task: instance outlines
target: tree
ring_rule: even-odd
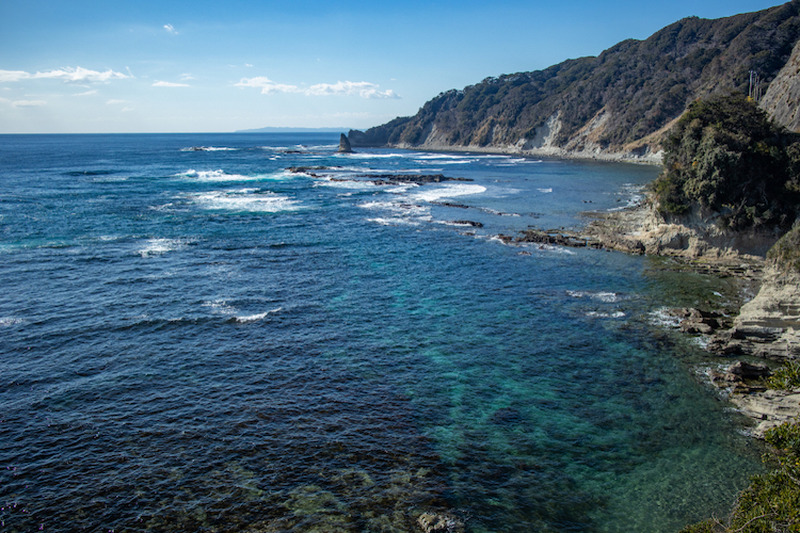
[[[800,146],[793,145],[791,135],[771,122],[765,113],[743,95],[735,94],[695,101],[663,140],[665,170],[655,182],[653,187],[658,207],[663,214],[680,215],[697,206],[721,214],[723,223],[733,229],[770,226],[787,229],[797,217],[800,197],[797,185],[800,168]]]

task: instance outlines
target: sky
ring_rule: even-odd
[[[0,133],[224,132],[265,127],[369,128],[400,116],[414,115],[423,104],[441,92],[474,84],[489,76],[542,69],[570,58],[593,56],[627,38],[644,39],[669,24],[687,16],[716,18],[765,9],[783,2],[752,0],[673,0],[666,2],[579,0],[406,0],[402,2],[373,0],[250,0],[159,0],[0,0]]]

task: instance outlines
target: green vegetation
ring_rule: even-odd
[[[775,468],[767,474],[754,477],[749,487],[742,492],[726,525],[715,519],[686,527],[681,533],[753,533],[800,532],[800,423],[785,423],[768,431],[765,436],[773,451],[766,460],[775,464]]]
[[[770,388],[781,390],[791,390],[800,388],[800,361],[796,360],[791,360],[786,362],[783,366],[775,371],[769,378],[767,382]]]
[[[789,271],[800,272],[800,223],[797,223],[793,228],[777,241],[769,251],[767,257],[771,261],[783,271]]]
[[[796,219],[800,205],[800,194],[797,187],[800,176],[796,173],[800,167],[800,145],[793,135],[774,125],[756,104],[739,94],[695,101],[663,140],[665,170],[653,185],[658,206],[663,214],[681,215],[696,206],[721,214],[721,221],[730,228],[769,227],[788,228]]]

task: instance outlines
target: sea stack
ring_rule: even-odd
[[[352,153],[353,151],[347,136],[343,132],[340,136],[340,139],[338,151],[340,153]]]

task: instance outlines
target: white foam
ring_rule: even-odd
[[[241,190],[215,191],[192,195],[193,201],[203,209],[237,212],[251,212],[272,213],[297,210],[302,207],[298,202],[287,197],[270,192],[259,193],[252,189],[239,189]]]
[[[190,169],[185,172],[175,175],[175,177],[185,178],[189,178],[193,181],[208,182],[233,182],[252,181],[275,180],[280,180],[290,178],[295,174],[286,171],[270,174],[258,174],[250,176],[238,174],[228,174],[222,169],[203,171],[198,171],[194,169]]]
[[[545,194],[552,193],[554,189],[550,188],[538,188],[537,190],[541,193]]]
[[[12,317],[0,317],[0,327],[9,327],[17,325],[22,325],[25,321],[21,318],[10,316]]]
[[[469,195],[480,194],[486,191],[486,187],[481,185],[467,184],[446,184],[446,185],[432,189],[431,188],[409,196],[414,200],[419,201],[434,202],[443,199]]]
[[[611,313],[605,312],[596,312],[588,312],[585,316],[596,318],[611,318],[616,319],[623,318],[627,315],[621,311],[609,312]]]
[[[210,147],[202,146],[195,146],[191,147],[187,147],[180,150],[183,152],[202,151],[214,152],[217,151],[237,151],[239,148],[225,147],[220,147],[208,146]]]
[[[375,184],[367,181],[337,179],[337,180],[326,179],[321,181],[316,182],[314,186],[321,186],[330,187],[353,190],[360,190],[364,191],[373,189],[377,186]]]
[[[593,292],[589,291],[580,291],[566,290],[568,295],[574,298],[589,298],[593,300],[608,303],[615,303],[625,299],[625,297],[614,292],[602,291]]]
[[[237,315],[235,318],[236,322],[243,323],[249,323],[256,322],[262,320],[271,314],[275,314],[283,310],[282,306],[277,308],[261,313],[250,315]]]
[[[388,218],[378,217],[373,218],[366,218],[367,221],[375,223],[386,226],[401,226],[399,225],[417,226],[421,224],[421,222],[412,218],[394,217]]]
[[[676,328],[680,327],[681,319],[670,312],[669,308],[665,307],[662,307],[648,313],[649,322],[654,325],[664,327]]]
[[[185,246],[189,242],[181,239],[151,238],[145,242],[143,246],[138,249],[137,253],[142,257],[149,257],[164,254],[176,250]]]
[[[336,154],[342,157],[345,157],[349,159],[381,159],[404,158],[408,156],[406,154],[396,153],[379,154],[373,153],[367,153],[353,152],[355,153],[343,154]]]
[[[284,309],[280,307],[263,312],[249,315],[241,315],[239,309],[229,304],[226,300],[220,299],[216,300],[203,302],[201,306],[210,308],[213,314],[230,318],[239,323],[250,323],[262,320],[272,314],[276,314]]]

